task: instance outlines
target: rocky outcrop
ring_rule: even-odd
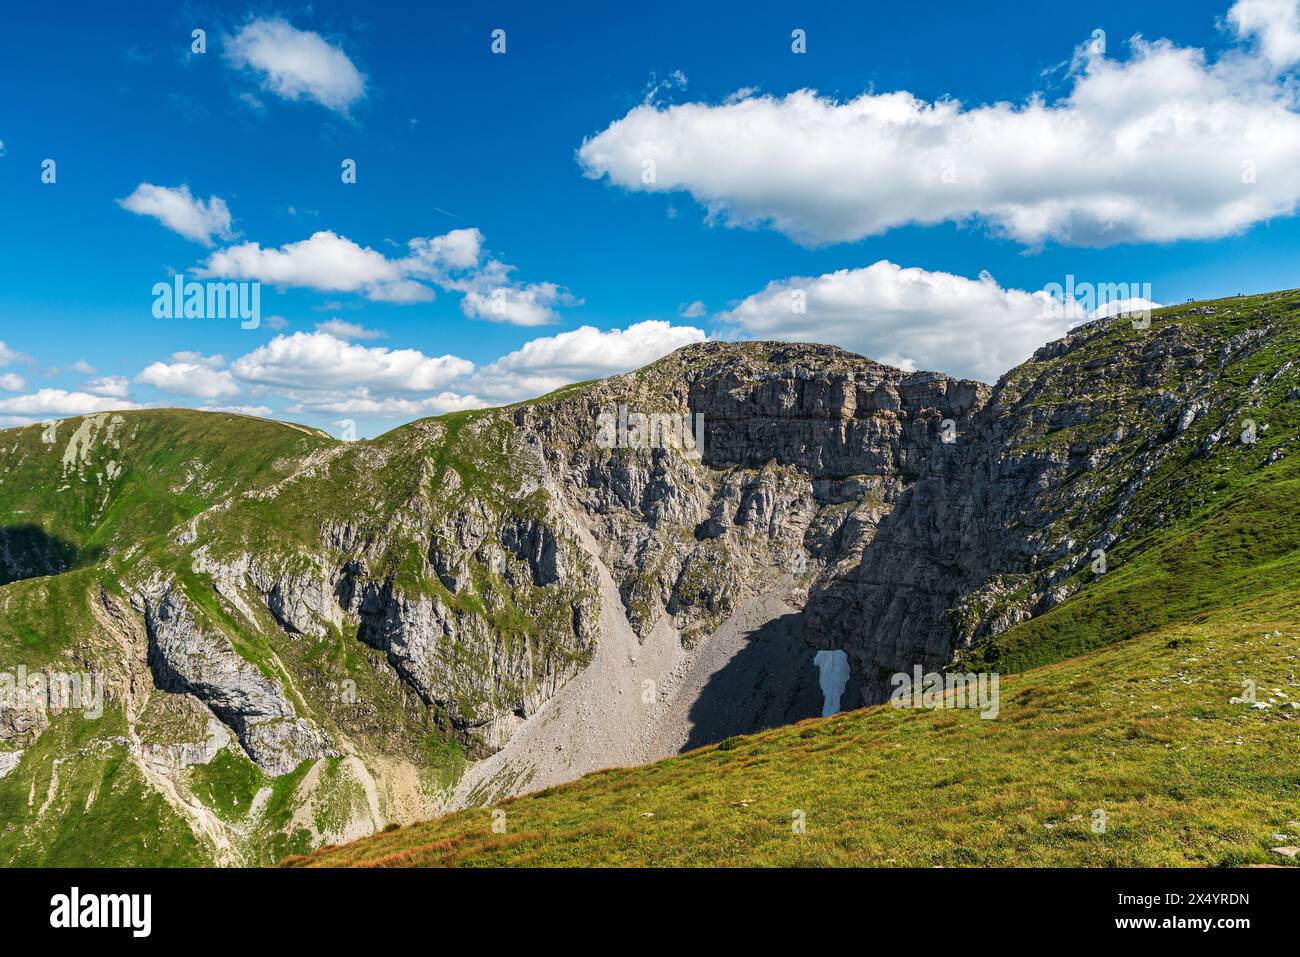
[[[15,769],[21,761],[23,752],[19,750],[13,751],[0,751],[0,778],[5,777]]]
[[[432,711],[437,726],[456,735],[472,756],[490,753],[503,745],[520,721],[532,714],[584,665],[597,639],[600,615],[595,574],[560,512],[553,512],[524,469],[519,478],[502,468],[500,498],[487,487],[469,488],[456,468],[437,467],[423,445],[417,444],[401,464],[403,479],[416,478],[404,498],[382,503],[372,514],[321,517],[318,546],[250,550],[208,531],[202,520],[186,540],[219,540],[194,550],[196,567],[211,580],[214,591],[238,613],[245,627],[270,636],[283,630],[292,640],[324,641],[344,632],[383,652],[396,673]],[[476,444],[469,429],[459,465],[477,479],[488,451],[498,455],[494,440],[486,449]],[[279,493],[306,492],[306,507],[315,507],[314,490],[325,477],[302,477]],[[387,464],[397,455],[363,453],[368,466]],[[434,432],[427,445],[438,449],[443,436]]]
[[[0,748],[0,779],[13,771],[21,761],[25,749],[33,744],[49,724],[49,718],[43,707],[34,705],[21,705],[5,700],[0,695]]]
[[[485,615],[460,607],[438,595],[404,594],[390,584],[365,583],[356,594],[354,609],[360,620],[359,639],[385,652],[390,662],[427,703],[437,706],[458,732],[474,731],[473,752],[494,751],[505,743],[518,720],[535,712],[581,665],[595,643],[598,611],[593,591],[582,594],[581,585],[573,604],[562,594],[544,597],[563,618],[566,608],[570,611],[561,628],[542,636],[531,635],[524,629],[505,631]],[[559,586],[561,578],[546,583]]]
[[[27,747],[34,743],[49,724],[49,719],[43,704],[19,705],[0,700],[0,743],[17,747]]]
[[[515,424],[538,441],[552,485],[583,514],[615,575],[628,618],[641,635],[667,614],[689,643],[711,632],[744,600],[790,579],[809,580],[817,568],[839,561],[845,548],[859,550],[904,488],[922,472],[946,425],[962,430],[988,397],[988,386],[932,373],[906,373],[833,347],[761,342],[709,343],[688,347],[645,369],[588,387],[570,399],[525,407],[515,412]],[[597,439],[602,415],[626,416],[637,412],[702,418],[703,450],[698,459],[670,442],[651,448],[607,448]]]
[[[156,767],[179,771],[190,766],[209,764],[230,741],[231,733],[223,723],[215,718],[209,718],[206,725],[204,738],[200,741],[168,743],[144,742],[135,747],[140,759]]]
[[[192,695],[204,703],[236,736],[247,754],[268,774],[279,776],[295,769],[302,761],[337,753],[319,729],[297,713],[280,684],[233,649],[230,639],[211,627],[200,623],[184,594],[170,583],[159,583],[138,597],[149,637],[148,661],[159,689]]]
[[[811,591],[807,610],[810,641],[818,647],[847,650],[868,704],[885,699],[891,675],[919,663],[928,668],[945,666],[957,653],[1060,604],[1082,585],[1076,575],[1123,536],[1172,517],[1149,487],[1154,473],[1173,458],[1202,455],[1249,413],[1250,397],[1228,382],[1234,363],[1243,362],[1268,338],[1262,329],[1232,337],[1227,343],[1193,325],[1164,321],[1144,333],[1124,318],[1096,321],[1045,347],[999,382],[988,402],[950,444],[934,444],[917,462],[915,481],[897,490],[896,505],[873,524],[846,530],[845,558],[825,571]],[[1224,423],[1205,436],[1193,424],[1209,420]]]

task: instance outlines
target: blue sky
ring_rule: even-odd
[[[1041,317],[1041,290],[1072,275],[1082,282],[1142,284],[1159,303],[1295,286],[1300,138],[1291,72],[1300,54],[1300,21],[1293,0],[1056,4],[821,4],[485,5],[470,12],[402,4],[21,6],[8,12],[0,53],[9,80],[0,91],[0,262],[0,427],[133,404],[236,408],[369,435],[424,414],[520,399],[573,379],[618,372],[703,336],[795,338],[834,342],[898,364],[991,379],[1071,322]],[[156,319],[151,288],[175,274],[262,282],[261,327],[245,331],[232,319]],[[806,53],[791,51],[793,29],[806,30]],[[191,52],[193,29],[206,31],[206,53]],[[506,30],[506,53],[490,51],[495,28]],[[806,312],[787,307],[792,290],[806,292]],[[341,182],[343,160],[356,161],[356,183]],[[42,183],[43,160],[55,160],[56,182]],[[656,162],[656,181],[643,182],[645,159]]]

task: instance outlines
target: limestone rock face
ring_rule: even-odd
[[[931,444],[928,454],[913,458],[912,480],[897,490],[893,507],[870,526],[846,528],[842,561],[818,578],[807,605],[809,639],[817,646],[848,651],[867,703],[885,700],[889,676],[919,663],[929,668],[948,664],[956,652],[1060,604],[1079,586],[1072,578],[1120,538],[1171,516],[1149,509],[1136,513],[1132,504],[1150,488],[1153,474],[1175,456],[1197,454],[1192,423],[1206,418],[1225,424],[1212,438],[1249,414],[1250,398],[1225,380],[1267,338],[1265,333],[1235,335],[1227,344],[1192,327],[1168,322],[1136,335],[1127,319],[1097,320],[1038,350],[1032,359],[1003,378],[951,444]]]
[[[945,420],[962,429],[988,397],[988,386],[937,374],[903,372],[833,347],[777,343],[706,343],[686,348],[643,370],[590,386],[571,398],[519,409],[514,422],[536,441],[545,464],[547,484],[583,516],[616,578],[630,623],[641,635],[667,614],[688,643],[710,633],[741,601],[791,579],[806,586],[818,569],[842,560],[842,549],[861,549],[882,515],[921,469],[939,440]],[[693,437],[674,435],[638,448],[599,442],[601,421],[630,419],[635,415],[675,417],[701,429],[704,447],[695,455]]]
[[[158,686],[164,690],[191,694],[209,707],[213,713],[234,732],[245,751],[267,774],[280,775],[293,770],[303,761],[337,753],[320,730],[298,714],[279,684],[234,650],[227,638],[200,627],[185,596],[169,586],[158,582],[153,591],[139,596],[149,637],[148,660]]]

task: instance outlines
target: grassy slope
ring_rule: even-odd
[[[206,863],[207,855],[187,825],[145,780],[123,746],[108,744],[107,738],[125,733],[125,721],[119,709],[106,708],[104,716],[92,722],[71,711],[58,716],[34,744],[18,767],[0,782],[0,859],[8,866],[192,866]]]
[[[43,441],[43,425],[0,431],[0,530],[31,525],[61,545],[63,568],[90,565],[108,554],[164,533],[232,493],[273,481],[282,475],[286,464],[334,441],[313,429],[237,415],[173,409],[108,413],[60,421],[52,443]],[[99,423],[88,451],[78,455],[70,468],[62,464],[70,442],[89,417]]]

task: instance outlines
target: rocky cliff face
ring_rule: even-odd
[[[287,774],[304,761],[337,754],[320,730],[298,715],[276,673],[267,665],[264,671],[238,654],[228,639],[200,625],[187,597],[170,583],[154,582],[137,598],[149,636],[148,662],[160,690],[193,695],[236,734],[242,747],[263,770],[272,775]]]
[[[841,559],[844,547],[860,547],[899,495],[923,469],[946,421],[963,428],[989,395],[986,385],[931,373],[906,373],[832,347],[771,343],[708,343],[684,349],[646,369],[586,388],[571,398],[518,410],[514,422],[541,447],[552,486],[588,523],[618,581],[627,616],[641,634],[667,614],[688,644],[713,631],[742,600],[769,589],[786,577],[807,583],[821,566]],[[698,460],[680,448],[602,448],[596,439],[601,416],[627,415],[700,416],[704,446]]]
[[[846,549],[848,555],[817,580],[807,607],[811,642],[849,652],[868,703],[885,700],[891,675],[919,663],[928,668],[944,667],[957,655],[1063,603],[1106,569],[1106,554],[1203,502],[1198,496],[1179,494],[1189,464],[1207,460],[1218,447],[1237,443],[1271,385],[1288,381],[1293,365],[1275,357],[1283,324],[1265,312],[1232,335],[1210,320],[1199,324],[1178,319],[1229,316],[1229,306],[1196,306],[1180,316],[1176,309],[1146,329],[1123,317],[1092,322],[1043,348],[999,382],[989,399],[952,443],[935,445],[888,515]]]
[[[380,447],[347,449],[282,483],[197,518],[174,542],[197,556],[198,569],[243,623],[260,633],[323,642],[345,634],[381,652],[401,682],[431,709],[434,722],[457,737],[472,757],[491,752],[583,665],[598,637],[593,575],[588,558],[575,547],[569,521],[525,473],[537,465],[517,435],[493,415],[461,427],[455,450],[446,449],[446,428],[417,426]],[[257,542],[263,530],[248,514],[269,508],[285,511],[319,534],[299,542]],[[161,633],[156,616],[150,618],[151,635]]]

